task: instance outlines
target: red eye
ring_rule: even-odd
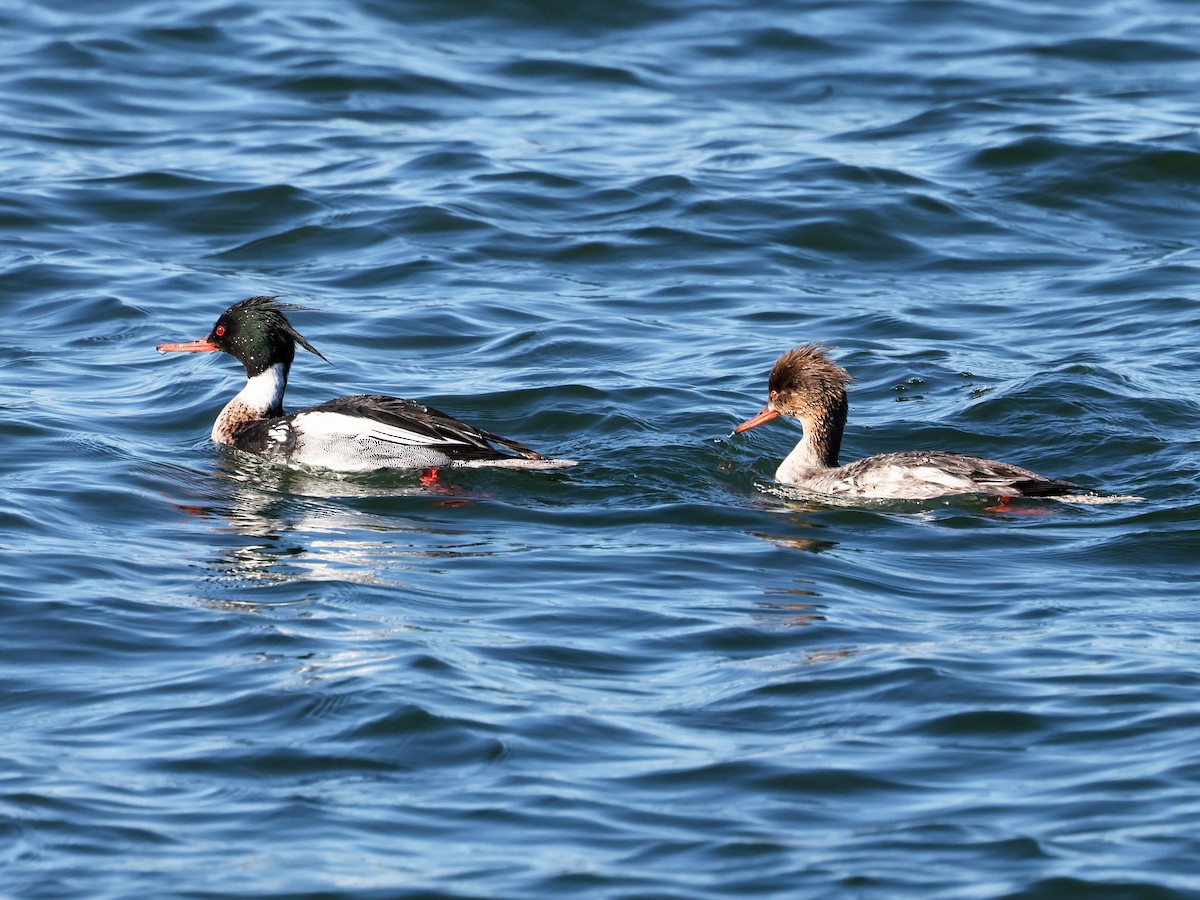
[[[221,325],[217,325],[215,329],[214,328],[214,333],[219,337],[224,335],[226,330],[225,326]]]

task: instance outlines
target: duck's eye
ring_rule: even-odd
[[[777,399],[779,393],[775,390],[770,390],[768,395],[769,399],[773,400]]]
[[[224,335],[226,331],[225,326],[221,325],[217,325],[214,330],[214,333],[219,337]]]

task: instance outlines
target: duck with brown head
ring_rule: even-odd
[[[1069,481],[1047,477],[1022,467],[990,459],[943,451],[905,451],[881,454],[839,466],[838,460],[848,412],[847,386],[852,379],[848,372],[831,359],[829,348],[810,343],[785,352],[777,360],[769,375],[767,404],[761,412],[734,428],[734,434],[743,432],[781,416],[800,421],[803,436],[777,469],[776,480],[815,493],[872,499],[899,499],[922,500],[946,495],[969,494],[1052,497],[1090,502],[1130,498],[1105,497]]]

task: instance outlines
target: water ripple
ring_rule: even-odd
[[[103,8],[62,0],[0,10],[11,50],[0,63],[0,108],[9,126],[0,191],[8,312],[0,349],[0,481],[0,680],[7,725],[0,809],[7,891],[19,896],[429,896],[1194,897],[1195,559],[1200,409],[1191,394],[1197,255],[1190,238],[1200,166],[1191,98],[1200,17],[1170,0],[1092,8],[953,0],[855,5],[638,2],[621,6],[360,0],[282,8],[245,0],[176,5],[130,0]],[[562,474],[451,471],[437,494],[406,472],[342,477],[277,468],[210,446],[211,419],[243,379],[230,358],[156,354],[157,342],[201,337],[228,303],[263,292],[306,306],[294,322],[332,363],[305,355],[290,374],[292,408],[359,390],[401,394],[582,463]],[[926,446],[980,453],[1148,499],[1103,507],[966,498],[842,507],[780,489],[770,475],[801,432],[789,422],[730,438],[729,429],[765,403],[767,369],[784,347],[829,341],[856,378],[844,456]]]

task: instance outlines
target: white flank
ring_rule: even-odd
[[[335,435],[358,440],[370,440],[410,446],[422,446],[432,444],[464,444],[464,441],[441,437],[434,438],[398,427],[357,416],[327,411],[310,411],[296,415],[296,425],[309,435],[331,436]]]
[[[1083,505],[1098,505],[1114,503],[1137,502],[1144,502],[1146,498],[1134,495],[1116,495],[1066,494],[1044,499],[1051,499]]]
[[[481,460],[455,461],[448,465],[453,468],[501,468],[531,470],[546,470],[572,467],[578,464],[577,460],[561,459],[543,459],[539,460],[524,458],[512,457],[496,460]]]

